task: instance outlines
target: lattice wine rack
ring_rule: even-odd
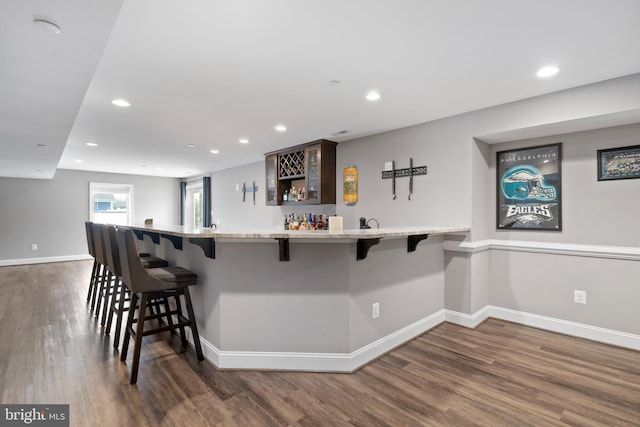
[[[304,150],[294,152],[282,154],[279,156],[279,178],[289,178],[294,177],[303,176],[305,172],[304,167],[305,154]]]

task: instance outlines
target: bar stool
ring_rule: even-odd
[[[120,262],[119,248],[117,242],[117,228],[114,226],[105,226],[103,229],[103,240],[105,245],[106,251],[107,264],[109,269],[115,277],[115,281],[111,297],[110,302],[103,312],[103,316],[108,315],[104,333],[109,336],[114,314],[116,317],[116,321],[113,347],[118,348],[120,339],[122,318],[124,313],[129,308],[124,304],[130,300],[128,288],[122,282],[122,272]],[[153,268],[168,267],[168,262],[158,257],[153,257],[148,254],[139,254],[142,263],[145,268]],[[162,303],[165,305],[165,313],[170,312],[166,298]]]
[[[204,359],[188,287],[197,284],[197,274],[181,267],[172,267],[144,269],[137,254],[135,238],[132,230],[124,228],[117,228],[117,237],[123,281],[130,290],[132,294],[120,360],[126,361],[130,337],[134,336],[135,342],[130,381],[134,385],[137,381],[138,367],[143,336],[179,329],[183,348],[187,345],[184,327],[191,327],[197,357],[200,362]],[[147,301],[151,298],[165,298],[174,296],[176,304],[176,309],[167,313],[171,316],[176,315],[178,320],[167,325],[145,330],[145,321],[156,319],[163,315],[147,315]],[[179,296],[183,297],[188,317],[184,317]],[[139,317],[134,317],[137,308]]]
[[[106,243],[107,225],[94,223],[93,226],[93,234],[97,259],[103,266],[103,271],[97,293],[95,317],[99,318],[102,307],[101,326],[105,326],[107,313],[109,309],[109,302],[113,295],[119,283],[118,275],[114,272],[115,265],[111,246]],[[143,265],[147,268],[151,268],[164,267],[168,266],[168,262],[160,258],[145,255]]]
[[[108,270],[104,243],[103,240],[102,224],[93,223],[91,225],[96,259],[102,268],[100,277],[97,286],[95,302],[95,317],[98,318],[99,316],[102,303],[105,298],[106,290],[111,288],[113,279],[112,273]],[[92,310],[94,307],[94,301],[92,301]]]
[[[87,303],[89,303],[93,296],[93,301],[91,306],[92,310],[94,307],[97,290],[97,286],[100,275],[100,271],[102,267],[98,262],[96,257],[94,241],[93,234],[93,223],[89,221],[85,221],[85,226],[88,250],[89,254],[94,260],[90,280],[87,297]]]

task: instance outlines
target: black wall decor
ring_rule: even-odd
[[[408,200],[412,200],[411,199],[413,192],[413,177],[419,175],[427,175],[427,165],[423,166],[413,167],[413,158],[410,158],[409,163],[410,163],[409,168],[397,169],[395,167],[395,161],[392,161],[392,169],[388,170],[382,171],[382,179],[392,179],[392,190],[393,200],[397,199],[396,198],[396,178],[405,177],[409,177],[409,191]]]

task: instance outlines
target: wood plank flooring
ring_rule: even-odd
[[[197,362],[193,349],[181,353],[179,338],[166,335],[145,338],[137,387],[128,384],[129,366],[120,362],[109,337],[104,337],[85,300],[91,264],[87,261],[0,267],[0,394],[2,403],[69,403],[71,426],[382,426],[640,426],[640,353],[492,319],[472,331],[446,322],[352,374],[284,372],[220,371],[208,362]]]

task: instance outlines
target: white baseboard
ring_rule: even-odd
[[[446,321],[466,327],[474,328],[488,318],[494,318],[567,335],[579,337],[591,340],[636,350],[640,350],[640,335],[632,334],[570,321],[499,307],[488,305],[472,315],[446,310],[445,315]]]
[[[636,350],[640,350],[640,336],[622,332],[514,310],[488,305],[471,315],[448,310],[441,310],[431,315],[355,351],[349,354],[331,353],[260,352],[246,351],[221,351],[201,336],[201,341],[204,357],[220,369],[288,370],[322,372],[352,372],[388,352],[446,321],[473,329],[488,318],[495,318],[546,330]],[[192,343],[191,335],[188,340]]]
[[[24,265],[29,264],[51,263],[56,262],[61,262],[93,259],[90,255],[86,254],[80,255],[69,255],[65,256],[45,257],[32,258],[18,259],[0,260],[0,266]]]
[[[640,335],[632,334],[565,320],[493,306],[488,306],[488,317],[496,318],[555,332],[587,339],[636,350],[640,350]]]
[[[486,306],[480,310],[472,315],[458,312],[450,310],[445,310],[445,321],[469,328],[474,328],[484,321],[489,317],[489,306]]]
[[[351,353],[313,353],[279,352],[229,351],[222,351],[216,348],[213,344],[202,338],[201,343],[205,358],[221,369],[249,369],[290,370],[323,372],[352,372],[384,354],[440,324],[445,320],[444,310],[440,310],[432,315],[420,320]]]

